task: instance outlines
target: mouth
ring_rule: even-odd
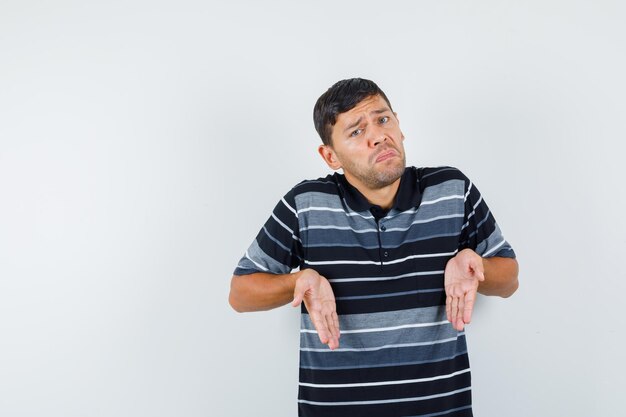
[[[376,163],[382,162],[386,160],[394,157],[397,156],[397,152],[392,149],[387,150],[382,152],[376,157],[375,162]]]

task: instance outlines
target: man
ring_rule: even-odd
[[[340,80],[318,99],[314,109],[314,124],[323,142],[318,151],[330,168],[344,173],[299,183],[283,197],[239,263],[231,280],[230,304],[237,311],[263,311],[290,303],[295,307],[303,303],[301,319],[299,416],[471,416],[471,385],[464,327],[470,321],[477,291],[487,295],[510,296],[518,287],[518,268],[514,252],[503,237],[491,213],[474,184],[458,170],[450,167],[432,168],[405,168],[404,139],[397,116],[383,91],[372,81],[360,79]]]

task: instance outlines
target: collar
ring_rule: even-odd
[[[421,199],[421,194],[416,167],[407,167],[404,172],[401,178],[398,190],[394,199],[392,208],[402,212],[419,206]],[[340,194],[350,208],[357,212],[369,211],[374,205],[367,200],[360,191],[349,183],[343,174],[335,173],[334,175],[339,188]]]

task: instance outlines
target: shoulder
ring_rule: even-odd
[[[449,181],[458,180],[468,183],[469,181],[468,177],[458,168],[449,166],[441,166],[439,167],[426,167],[414,168],[416,171],[418,180],[422,185],[422,187],[433,186]]]
[[[329,175],[315,179],[304,180],[294,186],[289,193],[294,196],[300,196],[312,193],[338,194],[338,185],[337,180],[336,175]]]
[[[329,175],[315,179],[304,180],[297,184],[284,196],[284,200],[292,204],[299,209],[307,206],[316,205],[326,205],[338,198],[340,194],[337,176],[338,174]]]

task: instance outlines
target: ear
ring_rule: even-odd
[[[341,168],[341,163],[338,159],[335,152],[330,145],[320,145],[318,148],[318,152],[329,167],[333,170],[337,170]]]
[[[399,126],[399,119],[396,112],[393,112],[394,115],[398,123]],[[405,138],[403,133],[401,131],[401,139],[403,142]]]

